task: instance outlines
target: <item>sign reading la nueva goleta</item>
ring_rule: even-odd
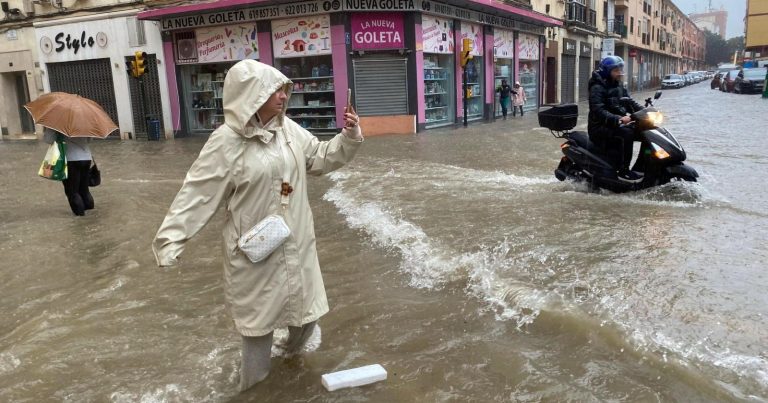
[[[404,48],[404,36],[403,13],[396,13],[381,12],[379,13],[354,13],[351,18],[352,38],[352,48],[356,50],[389,49],[400,49]]]
[[[161,20],[162,30],[171,30],[190,29],[207,26],[233,24],[263,20],[271,20],[325,13],[340,12],[344,11],[349,12],[405,12],[412,11],[453,18],[504,28],[530,32],[537,34],[543,34],[544,27],[527,23],[506,17],[466,9],[429,0],[317,0],[303,2],[246,8],[235,10],[221,11],[203,14],[166,18]]]

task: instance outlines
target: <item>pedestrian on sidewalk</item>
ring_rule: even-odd
[[[506,79],[502,79],[500,86],[496,90],[497,93],[499,93],[499,101],[502,111],[504,121],[507,119],[507,115],[510,104],[510,97],[512,93],[512,89],[508,83]]]
[[[513,117],[516,116],[517,109],[519,108],[521,117],[523,116],[523,107],[527,99],[524,88],[521,86],[519,81],[516,81],[514,87],[512,91],[513,97]]]
[[[270,371],[274,329],[287,327],[290,333],[285,348],[287,355],[298,353],[312,334],[317,320],[329,310],[317,255],[314,225],[307,194],[307,175],[320,175],[336,170],[352,160],[363,140],[358,116],[350,104],[344,114],[345,127],[333,139],[323,142],[286,116],[292,82],[275,68],[252,60],[243,60],[234,65],[225,77],[223,92],[225,123],[213,132],[190,169],[153,241],[153,250],[159,266],[173,266],[184,249],[186,242],[201,230],[222,204],[227,210],[223,233],[225,297],[236,329],[242,338],[242,354],[240,372],[240,391],[245,390],[266,378]],[[288,238],[268,255],[255,262],[238,245],[238,240],[266,218],[280,216],[290,230]]]
[[[66,143],[67,179],[63,180],[64,191],[72,211],[76,216],[84,216],[86,210],[94,209],[94,200],[89,190],[90,174],[90,170],[92,159],[92,154],[88,144],[90,138],[82,137],[68,137],[49,128],[45,128],[43,139],[47,144],[53,144],[57,139]]]

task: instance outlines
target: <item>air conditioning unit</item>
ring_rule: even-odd
[[[184,38],[186,39],[179,39],[177,42],[177,54],[179,60],[192,60],[197,59],[197,45],[195,39]]]

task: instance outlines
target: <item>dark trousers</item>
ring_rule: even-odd
[[[516,114],[519,107],[520,115],[523,116],[523,106],[521,105],[519,106],[514,106],[512,107],[513,117],[517,115]]]
[[[94,209],[94,201],[92,196],[89,191],[89,174],[91,162],[90,160],[87,161],[67,161],[68,178],[63,181],[64,188],[70,207],[75,215],[82,216],[85,214],[85,210]]]
[[[506,119],[508,113],[508,109],[510,104],[510,98],[506,97],[508,98],[500,98],[500,104],[504,120],[505,119]]]
[[[619,128],[601,128],[592,130],[589,135],[591,140],[599,147],[605,150],[608,162],[618,169],[628,169],[631,162],[633,151],[633,142],[637,140],[637,136],[634,129],[625,127]]]

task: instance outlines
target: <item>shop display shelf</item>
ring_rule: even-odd
[[[448,105],[442,105],[444,106],[433,107],[429,107],[425,108],[425,110],[429,110],[444,109],[448,107]]]
[[[498,79],[508,79],[511,77],[505,76],[496,76],[493,78]]]
[[[449,80],[446,78],[424,78],[424,81],[444,81]]]
[[[195,90],[189,91],[192,93],[212,93],[216,91],[212,89],[210,90]]]
[[[470,99],[474,98],[478,98],[482,97],[482,94],[476,94],[478,95],[474,95],[467,97]]]
[[[295,77],[293,78],[289,77],[289,79],[293,81],[298,80],[316,80],[329,79],[333,79],[333,76],[321,76],[319,77]]]
[[[193,111],[203,111],[216,110],[220,108],[218,108],[212,107],[214,108],[192,108]]]
[[[449,93],[446,92],[437,92],[433,93],[426,93],[424,94],[428,96],[431,95],[444,95]]]
[[[443,70],[446,68],[442,67],[424,67],[425,70]]]

